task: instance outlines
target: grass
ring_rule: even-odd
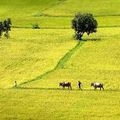
[[[61,63],[59,67],[57,68],[51,73],[43,77],[42,80],[38,78],[39,79],[34,80],[34,81],[27,84],[23,85],[23,87],[36,88],[58,88],[58,83],[62,81],[71,81],[73,85],[73,88],[76,88],[77,84],[78,79],[79,80],[84,83],[83,87],[89,89],[90,87],[90,83],[95,81],[99,81],[104,83],[106,89],[120,89],[119,86],[119,78],[120,64],[118,54],[119,56],[119,46],[120,42],[119,39],[120,37],[119,32],[119,28],[101,28],[97,31],[99,32],[88,37],[84,35],[84,39],[88,41],[82,41],[84,42],[83,46],[79,47],[79,49],[72,55],[70,59],[65,62],[67,63],[61,62]],[[65,56],[65,57],[69,58],[66,56]]]
[[[103,16],[104,15],[108,15],[106,16],[113,15],[120,15],[119,8],[120,0],[115,1],[111,0],[107,1],[103,0],[92,0],[94,1],[88,0],[81,1],[77,0],[76,1],[70,0],[66,0],[66,1],[59,5],[55,6],[54,5],[51,9],[50,7],[49,9],[44,11],[45,14],[54,15],[59,15],[59,16],[63,15],[67,16],[65,15],[69,16],[73,15],[77,12],[79,11],[82,12],[89,12],[94,14],[95,15]]]
[[[13,16],[20,17],[20,15],[25,16],[29,16],[33,14],[34,15],[41,15],[45,14],[49,15],[66,16],[73,16],[76,12],[80,11],[81,12],[90,12],[96,15],[102,16],[103,15],[120,15],[119,8],[120,0],[113,1],[113,0],[106,1],[102,0],[92,0],[94,1],[88,0],[81,1],[77,0],[76,1],[70,0],[43,0],[39,0],[35,1],[29,0],[23,1],[25,0],[9,0],[11,1],[5,0],[1,0],[1,5],[0,3],[1,9],[1,10],[0,14],[4,16],[4,17],[9,16]]]
[[[72,120],[120,120],[120,96],[119,98],[120,86],[119,76],[120,70],[120,59],[119,55],[120,37],[119,30],[120,32],[120,0],[81,0],[39,0],[35,1],[31,0],[0,0],[0,20],[10,17],[13,23],[13,27],[10,33],[11,37],[7,40],[3,37],[0,41],[0,120]],[[75,41],[73,37],[74,32],[71,28],[71,22],[76,12],[89,12],[93,14],[97,20],[99,25],[98,32],[89,36],[84,35],[82,42]],[[104,83],[105,91],[94,90],[90,87],[90,83],[96,81]],[[63,90],[57,85],[63,81],[68,81],[72,82],[72,90]],[[83,91],[79,91],[77,87],[77,81],[80,80],[83,84]],[[37,23],[42,28],[39,30],[32,30],[32,25]],[[16,88],[13,87],[15,79],[20,87]]]
[[[81,1],[79,4],[79,0],[74,1],[72,0],[43,0],[37,0],[36,2],[29,0],[23,1],[25,0],[20,0],[14,1],[16,0],[10,0],[10,2],[7,0],[1,0],[0,9],[0,19],[2,20],[9,17],[12,19],[13,25],[15,27],[27,27],[32,28],[32,25],[37,23],[42,28],[71,28],[71,21],[76,12],[89,12],[93,14],[95,16],[99,23],[99,27],[119,27],[120,25],[120,17],[119,6],[120,0],[115,1],[111,0],[107,1],[101,0],[96,0],[90,1],[92,0],[87,0]],[[111,6],[112,4],[112,8],[111,10]],[[72,9],[71,7],[72,5]]]
[[[61,57],[66,53],[73,47],[78,43],[71,38],[73,37],[68,35],[73,33],[73,31],[69,31],[66,33],[65,34],[65,30],[60,30],[60,29],[56,31],[51,29],[47,30],[40,30],[20,29],[13,29],[11,33],[11,37],[9,40],[1,39],[0,44],[0,54],[1,52],[0,61],[0,73],[1,77],[0,88],[6,88],[11,87],[13,86],[13,82],[17,79],[18,83],[24,82],[34,78],[39,75],[44,73],[45,72],[54,68]]]
[[[12,19],[13,23],[13,26],[16,27],[25,27],[32,28],[32,25],[36,23],[39,24],[40,28],[45,29],[59,29],[63,28],[62,29],[66,28],[67,29],[71,29],[71,22],[73,18],[74,17],[69,17],[59,16],[55,17],[57,16],[43,16],[39,17],[33,17],[23,18],[19,19],[21,18],[16,18]],[[99,27],[120,27],[120,17],[116,16],[106,16],[104,17],[94,17],[97,19]]]
[[[118,120],[120,117],[119,110],[120,112],[119,103],[120,101],[119,92],[111,91],[106,91],[102,92],[96,91],[75,91],[54,90],[41,90],[37,89],[37,90],[33,89],[29,90],[25,89],[13,89],[11,90],[0,90],[0,97],[1,109],[0,116],[1,120],[9,120],[13,119],[20,120],[47,120],[45,119],[52,120],[67,120],[65,119],[72,120],[99,120]]]

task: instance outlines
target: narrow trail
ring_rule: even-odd
[[[70,50],[60,59],[58,63],[54,69],[55,70],[59,69],[64,68],[64,67],[67,62],[68,61],[69,61],[71,57],[80,47],[80,45],[81,47],[84,42],[82,41],[83,42],[79,42],[75,47]]]
[[[70,50],[59,60],[57,64],[53,69],[46,72],[41,75],[40,75],[33,79],[29,80],[25,82],[20,83],[18,86],[19,87],[22,85],[24,85],[31,82],[38,80],[40,80],[49,74],[55,71],[55,70],[64,68],[65,64],[69,61],[72,56],[84,43],[84,41],[80,42],[78,42],[78,44]]]

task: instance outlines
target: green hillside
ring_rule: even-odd
[[[71,28],[71,20],[75,13],[78,12],[90,12],[94,14],[99,22],[99,27],[105,27],[107,26],[112,27],[110,26],[115,27],[120,26],[120,13],[119,8],[120,0],[115,1],[111,0],[107,1],[101,0],[92,0],[94,1],[88,0],[80,0],[82,1],[77,0],[73,1],[74,0],[43,0],[39,0],[35,1],[31,0],[9,0],[11,1],[5,0],[1,0],[0,9],[1,9],[0,14],[0,18],[2,19],[8,17],[10,17],[13,21],[13,26],[16,27],[31,27],[33,23],[34,24],[37,23],[39,24],[41,28]],[[112,10],[111,8],[112,6]]]

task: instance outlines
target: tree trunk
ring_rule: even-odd
[[[76,33],[76,37],[78,40],[82,40],[82,37],[84,33],[78,32]]]
[[[8,40],[9,37],[9,32],[7,30],[4,35]]]
[[[2,36],[2,31],[0,31],[0,39]]]

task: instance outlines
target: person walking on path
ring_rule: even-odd
[[[82,90],[81,86],[82,84],[79,80],[78,83],[78,87],[81,91]]]

